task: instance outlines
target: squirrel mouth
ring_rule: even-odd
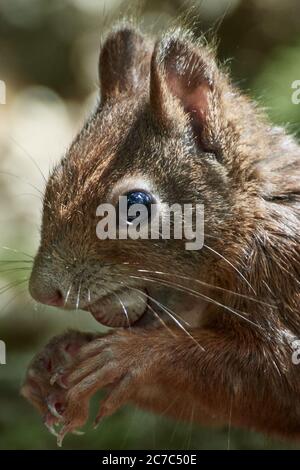
[[[144,316],[148,309],[148,294],[146,289],[140,289],[140,292],[135,293],[130,289],[121,289],[123,290],[113,291],[107,295],[102,297],[92,304],[86,307],[86,310],[90,312],[97,321],[105,326],[112,327],[129,327],[135,324]]]

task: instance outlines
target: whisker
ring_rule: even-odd
[[[187,321],[182,318],[171,309],[167,306],[165,304],[165,308],[173,315],[188,327],[192,327],[191,326]]]
[[[127,309],[120,297],[118,296],[116,292],[106,286],[101,285],[103,286],[102,287],[110,296],[111,294],[114,295],[116,297],[120,304],[123,312],[125,316],[128,326],[129,329],[131,329],[130,321]],[[90,292],[90,288],[88,291]]]
[[[121,306],[127,321],[128,327],[130,330],[131,328],[128,312],[126,307],[121,299],[117,294],[117,293],[112,290],[111,289],[111,294],[112,294],[116,297],[119,302]]]
[[[208,302],[213,303],[218,306],[223,308],[240,317],[254,326],[258,328],[263,329],[261,325],[257,324],[246,317],[242,314],[248,314],[245,312],[241,312],[225,305],[221,303],[216,300],[209,297],[192,289],[185,287],[179,284],[174,283],[170,281],[157,281],[153,279],[143,277],[135,276],[128,276],[135,279],[140,279],[151,282],[156,282],[162,285],[172,287],[180,291],[185,292],[208,301]]]
[[[15,249],[5,246],[1,246],[3,247],[0,247],[1,248],[5,250],[6,250],[19,254],[23,254],[23,255],[28,257],[32,259],[33,261],[34,257],[33,256],[25,252]]]
[[[31,270],[31,267],[17,267],[15,268],[10,268],[2,270],[0,270],[0,274],[4,274],[4,273],[20,271],[27,270]]]
[[[256,296],[256,293],[254,289],[249,282],[245,277],[240,271],[240,270],[233,265],[230,261],[217,251],[212,248],[206,244],[203,245],[203,246],[218,256],[222,259],[233,268],[246,283],[248,286],[254,293]]]
[[[10,304],[14,302],[15,300],[26,292],[27,292],[27,288],[25,288],[15,294],[9,301],[5,303],[2,307],[0,311],[1,314],[8,308]]]
[[[78,310],[80,302],[80,296],[81,290],[82,280],[81,278],[79,285],[77,294],[76,305],[76,310]]]
[[[169,333],[174,337],[176,337],[176,335],[174,333],[167,325],[158,314],[152,307],[149,303],[147,308],[151,310],[151,311],[158,320]],[[141,300],[142,300],[142,297],[138,296]]]
[[[68,289],[64,303],[64,306],[62,307],[65,307],[68,301],[70,294],[72,288],[73,282],[71,282]]]
[[[21,280],[15,281],[6,285],[1,288],[0,289],[0,295],[8,291],[13,288],[18,286],[25,282],[26,282],[30,279],[28,278],[26,278]]]
[[[188,337],[190,337],[193,342],[203,351],[205,351],[205,350],[193,336],[187,331],[176,317],[169,312],[165,307],[165,306],[148,294],[147,294],[141,290],[127,285],[122,281],[119,282],[119,283],[132,290],[136,291],[150,299],[153,302],[169,316],[179,328],[183,330]]]
[[[299,279],[296,278],[294,274],[289,271],[286,267],[284,267],[278,258],[279,257],[273,256],[271,259],[278,265],[281,270],[282,270],[289,276],[298,284],[300,284],[300,283]]]
[[[247,295],[243,294],[227,289],[207,283],[191,277],[177,274],[173,273],[168,273],[160,271],[154,271],[143,269],[137,269],[137,271],[151,274],[168,275],[166,276],[177,277],[186,280],[191,281],[209,288],[221,291],[230,294],[234,295],[238,297],[243,298],[268,307],[277,308],[276,304],[271,304]]]
[[[34,185],[30,183],[30,182],[23,178],[22,178],[19,176],[9,172],[3,171],[1,171],[0,174],[7,176],[9,176],[17,179],[28,185],[34,189],[39,193],[42,198],[44,198],[44,195],[42,191]]]
[[[42,201],[41,196],[38,195],[34,193],[19,193],[21,194],[14,195],[15,200],[16,198],[20,198],[26,196],[28,196],[36,198],[40,201]]]
[[[17,263],[27,263],[31,264],[34,262],[31,260],[7,260],[3,259],[5,260],[0,260],[0,264],[4,264]]]
[[[16,140],[13,136],[9,135],[8,136],[8,137],[19,149],[23,151],[23,152],[31,161],[37,169],[42,177],[45,183],[47,183],[47,180],[40,167],[38,164],[25,147],[24,147],[19,143]]]

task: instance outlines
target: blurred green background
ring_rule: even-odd
[[[34,354],[53,334],[62,332],[66,328],[96,330],[100,328],[86,312],[64,312],[36,305],[29,297],[27,286],[31,257],[38,247],[41,197],[45,182],[41,174],[47,175],[53,164],[63,153],[94,101],[97,93],[97,63],[100,39],[111,23],[123,13],[138,12],[146,29],[155,32],[173,23],[179,16],[192,27],[196,35],[205,32],[210,40],[217,36],[219,43],[219,59],[231,67],[233,81],[267,108],[271,117],[276,123],[288,125],[291,132],[299,134],[300,105],[291,104],[292,82],[300,78],[300,0],[197,0],[193,2],[177,0],[153,0],[126,4],[116,0],[0,0],[0,79],[6,83],[6,105],[0,104],[0,260],[0,338],[7,343],[7,365],[0,365],[0,449],[56,449],[55,439],[44,428],[38,415],[19,395],[19,387],[29,361]],[[88,425],[85,436],[66,437],[64,448],[81,449],[172,448],[189,449],[246,449],[291,448],[286,442],[275,441],[251,432],[232,428],[208,429],[159,417],[128,407],[103,422],[96,432]],[[92,406],[97,406],[98,396]]]

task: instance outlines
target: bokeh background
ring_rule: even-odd
[[[155,32],[174,23],[179,16],[193,29],[196,35],[205,32],[210,40],[217,36],[219,43],[218,51],[220,60],[230,66],[233,79],[239,86],[265,106],[274,122],[287,125],[291,132],[299,135],[300,105],[291,104],[292,82],[300,78],[300,0],[197,0],[193,2],[177,0],[147,0],[133,4],[113,0],[0,0],[0,79],[6,83],[6,105],[0,105],[0,337],[7,345],[7,365],[0,365],[0,449],[56,449],[55,439],[44,428],[38,415],[19,395],[19,387],[28,364],[33,355],[51,337],[67,328],[94,330],[100,328],[86,312],[65,312],[36,305],[27,294],[27,282],[32,258],[38,246],[41,198],[46,178],[52,166],[64,152],[92,105],[97,94],[97,63],[100,39],[111,23],[123,13],[128,14],[138,12],[145,29]],[[161,449],[165,448],[196,449],[248,449],[289,448],[294,446],[249,431],[234,429],[208,429],[195,425],[179,423],[128,407],[103,422],[96,432],[88,425],[85,435],[67,437],[63,448],[78,449],[133,449],[142,448]],[[93,407],[97,407],[99,396],[93,401]]]

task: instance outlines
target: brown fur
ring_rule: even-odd
[[[62,360],[60,366],[66,369],[60,380],[60,400],[64,403],[62,435],[86,422],[89,397],[98,389],[114,384],[99,415],[110,414],[127,400],[159,413],[167,413],[178,418],[228,422],[231,407],[232,423],[277,435],[298,439],[300,435],[300,366],[293,365],[291,341],[300,338],[300,218],[300,147],[282,128],[274,128],[260,109],[232,85],[228,76],[217,64],[213,52],[193,39],[189,33],[179,30],[169,32],[154,44],[129,26],[113,30],[102,49],[100,60],[100,72],[102,100],[50,178],[46,189],[40,249],[35,262],[30,285],[32,295],[39,300],[59,289],[65,299],[69,284],[73,283],[66,307],[74,308],[80,284],[79,307],[88,309],[87,297],[89,288],[98,300],[108,295],[103,286],[113,287],[117,275],[133,288],[148,289],[149,282],[129,278],[138,268],[169,273],[168,277],[150,272],[146,277],[156,280],[174,282],[213,298],[213,303],[202,297],[204,324],[188,329],[190,335],[165,318],[168,329],[156,322],[113,332],[109,335],[87,341],[80,355]],[[122,179],[142,174],[148,176],[164,201],[204,203],[206,246],[200,251],[185,251],[181,241],[98,240],[95,231],[97,206],[106,200],[110,189]],[[37,401],[32,399],[32,382],[24,384],[23,392],[44,413],[46,395],[53,393],[49,387],[45,393],[44,386],[55,371],[51,369],[36,375],[36,385],[40,390]],[[56,358],[58,344],[65,345],[65,335],[50,353]],[[108,307],[102,320],[110,324]],[[186,292],[186,307],[192,297]],[[181,304],[180,317],[186,318]],[[216,287],[203,287],[203,282]]]

